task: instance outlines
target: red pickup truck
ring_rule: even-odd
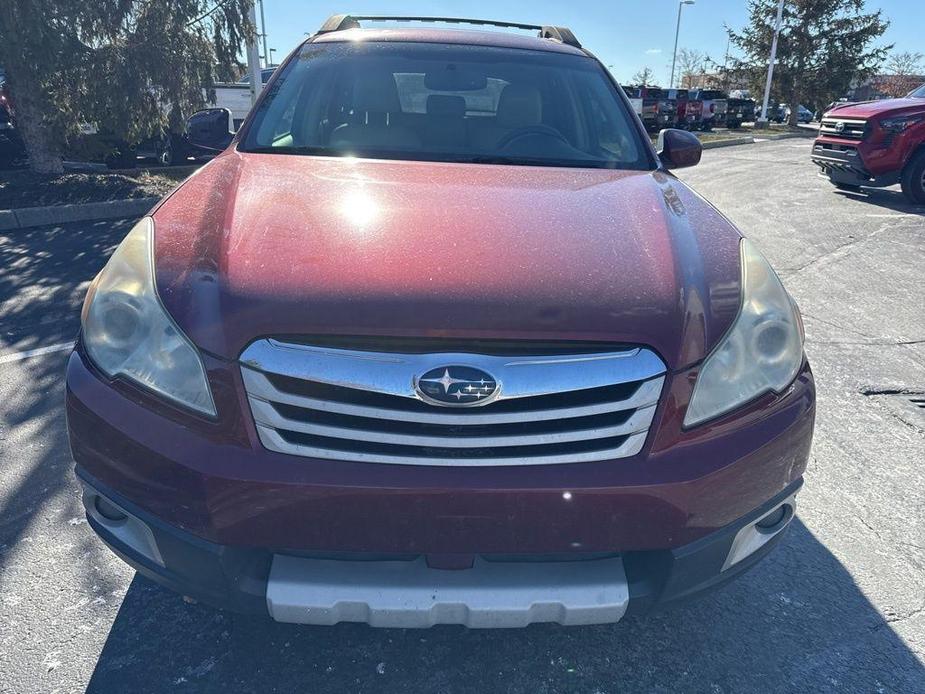
[[[812,152],[812,160],[838,189],[859,190],[861,186],[883,187],[899,183],[904,194],[914,203],[925,204],[925,84],[903,98],[841,105],[825,113],[822,118],[819,137],[815,140]]]

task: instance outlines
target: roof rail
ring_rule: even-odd
[[[570,28],[547,25],[539,25],[478,19],[451,17],[403,16],[371,15],[360,15],[338,14],[328,18],[317,33],[321,34],[344,30],[360,28],[360,21],[383,21],[462,24],[529,30],[536,30],[540,38],[554,40],[581,49],[581,45]]]

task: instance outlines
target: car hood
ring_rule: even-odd
[[[925,111],[925,99],[919,98],[900,98],[898,99],[889,99],[851,104],[835,108],[827,112],[825,116],[830,117],[853,118],[866,119],[871,117],[896,111],[917,110]]]
[[[671,369],[702,360],[734,320],[740,299],[739,234],[717,211],[670,174],[663,172],[437,163],[240,153],[232,149],[209,163],[172,193],[154,212],[156,280],[159,296],[178,324],[203,351],[234,360],[251,340],[267,336],[382,336],[468,339],[583,340],[646,344],[658,351]]]

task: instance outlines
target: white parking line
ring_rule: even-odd
[[[69,350],[74,347],[74,341],[71,342],[58,344],[40,348],[0,355],[0,364],[8,363],[26,359],[47,354]]]

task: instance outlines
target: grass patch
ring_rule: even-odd
[[[787,124],[770,123],[768,127],[764,129],[756,129],[753,124],[743,125],[738,128],[729,130],[729,132],[748,134],[773,133],[771,134],[790,133],[806,134],[811,131],[807,127],[791,126]],[[818,127],[818,124],[813,123],[814,126]]]
[[[179,167],[175,169],[158,169],[155,173],[144,169],[120,172],[68,172],[58,175],[37,174],[27,170],[0,171],[0,209],[16,209],[52,205],[77,204],[125,199],[164,196],[192,172],[191,167]]]
[[[701,142],[708,142],[734,139],[753,134],[751,130],[747,131],[743,130],[725,130],[723,131],[693,132]],[[658,135],[655,133],[650,135],[652,142],[656,144]]]

